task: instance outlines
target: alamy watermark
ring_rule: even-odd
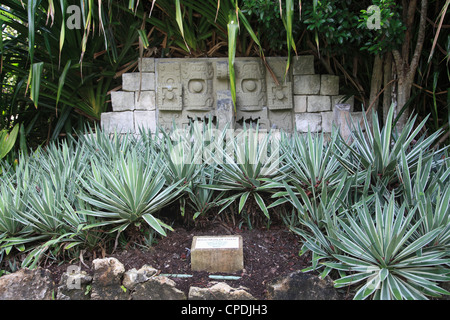
[[[72,30],[73,29],[81,29],[81,23],[82,19],[81,8],[77,5],[71,5],[67,7],[66,13],[70,15],[67,19],[66,21],[66,25],[68,29]]]
[[[379,6],[375,5],[372,5],[368,7],[367,12],[369,15],[369,17],[366,23],[367,28],[372,30],[377,29],[375,30],[381,29],[381,10]]]
[[[81,289],[81,277],[80,279],[81,266],[71,265],[67,268],[67,276],[66,285],[67,289],[72,290],[77,289]]]
[[[251,128],[244,130],[227,129],[223,130],[209,128],[204,131],[197,131],[197,133],[194,125],[194,133],[187,129],[176,129],[170,135],[172,146],[169,151],[171,160],[175,165],[194,164],[202,164],[202,163],[218,165],[224,164],[239,165],[253,165],[260,167],[260,174],[267,176],[275,174],[280,166],[280,140],[281,132],[278,130],[258,130]]]

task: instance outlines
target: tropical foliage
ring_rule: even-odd
[[[394,114],[390,112],[388,120],[392,128],[375,129],[372,133],[364,132],[358,123],[351,143],[344,141],[335,128],[328,140],[323,134],[289,135],[275,131],[264,133],[256,126],[237,132],[213,127],[211,122],[201,125],[193,124],[188,131],[178,129],[154,134],[141,130],[140,135],[108,135],[98,129],[77,139],[70,138],[23,156],[12,166],[6,161],[2,161],[0,197],[0,256],[6,261],[16,260],[23,267],[36,267],[44,257],[57,260],[77,257],[83,252],[101,247],[113,250],[119,245],[148,245],[147,237],[166,236],[173,223],[179,219],[196,223],[231,217],[248,227],[270,227],[272,220],[281,218],[294,233],[298,234],[303,244],[300,254],[312,254],[311,267],[304,271],[319,271],[323,277],[329,275],[333,277],[337,288],[350,286],[355,299],[421,299],[449,294],[439,286],[439,282],[450,281],[449,257],[450,231],[450,159],[446,148],[438,150],[432,147],[440,135],[420,136],[419,132],[425,121],[416,124],[413,117],[401,133],[395,134],[393,123]],[[177,215],[169,215],[174,207]]]
[[[109,93],[120,88],[120,77],[122,73],[135,70],[138,56],[172,57],[229,56],[230,62],[231,88],[234,84],[234,56],[256,56],[306,54],[314,54],[317,59],[317,72],[341,75],[344,94],[355,95],[358,108],[377,110],[382,100],[384,109],[377,112],[384,120],[397,90],[396,79],[404,75],[398,71],[412,62],[421,61],[408,75],[408,84],[402,92],[406,92],[406,100],[400,99],[396,116],[407,109],[414,110],[421,119],[431,113],[426,125],[434,131],[440,128],[447,130],[440,143],[448,141],[448,73],[449,46],[448,29],[442,26],[448,11],[449,1],[432,3],[426,0],[420,2],[428,4],[428,10],[419,11],[428,17],[427,23],[420,29],[418,24],[419,8],[403,7],[390,0],[353,2],[328,0],[322,1],[209,0],[201,2],[189,0],[113,1],[82,1],[78,3],[48,0],[34,1],[3,1],[0,11],[2,34],[0,45],[1,66],[0,77],[2,89],[1,108],[4,118],[0,121],[1,127],[10,130],[16,122],[24,125],[23,134],[34,146],[82,129],[85,121],[97,121],[101,113],[108,110],[110,104]],[[419,29],[422,38],[434,40],[423,44],[414,61],[407,62]],[[368,29],[373,11],[368,10],[372,4],[380,9],[380,28]],[[377,78],[384,75],[385,79],[382,86]]]

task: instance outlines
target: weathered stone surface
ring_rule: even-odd
[[[143,90],[141,91],[151,90],[155,90],[155,74],[153,73],[143,72],[139,73],[138,71],[134,73],[124,73],[122,76],[122,90],[127,91],[136,91]]]
[[[216,115],[219,129],[223,129],[227,124],[229,129],[234,129],[234,111],[233,104],[231,96],[231,92],[228,90],[224,91],[216,91],[216,98],[217,104]]]
[[[293,102],[291,73],[285,73],[286,68],[287,58],[285,57],[267,57],[266,62],[271,68],[272,72],[266,72],[267,98],[267,103],[269,110],[292,110],[293,106]],[[274,81],[274,77],[277,79],[278,83]]]
[[[188,110],[208,110],[212,108],[214,104],[213,84],[214,72],[212,62],[200,60],[195,62],[186,62],[181,64],[181,79],[183,86],[183,107]]]
[[[164,276],[158,276],[154,277],[150,277],[147,281],[139,283],[135,285],[131,295],[133,300],[186,300],[186,295],[182,291],[176,288],[176,283],[172,280]]]
[[[55,285],[51,277],[51,271],[40,268],[32,270],[25,268],[16,272],[0,277],[0,300],[52,300],[52,293]]]
[[[314,56],[312,55],[306,55],[302,56],[298,56],[292,59],[293,67],[293,74],[296,75],[311,75],[315,73],[314,66]]]
[[[155,72],[155,58],[141,58],[143,59],[138,59],[138,67],[141,72]]]
[[[213,286],[206,288],[201,288],[193,286],[189,289],[188,299],[191,300],[257,300],[245,290],[249,290],[243,287],[235,288],[230,287],[228,284],[221,282],[218,283],[212,282]]]
[[[307,107],[307,112],[319,112],[330,111],[331,109],[331,98],[328,96],[314,95],[312,96],[308,96]]]
[[[92,286],[91,300],[128,300],[130,296],[129,292],[122,287],[122,278],[125,272],[124,265],[120,261],[115,258],[106,258],[102,259],[95,259],[92,264],[94,271]]]
[[[64,273],[61,277],[57,291],[56,300],[90,300],[90,292],[87,288],[91,283],[93,278],[84,271],[82,272],[80,268],[76,269],[76,268]]]
[[[138,270],[134,268],[126,272],[125,272],[122,284],[128,289],[133,290],[136,286],[136,285],[147,281],[153,276],[158,273],[158,270],[150,266],[146,265],[143,266],[143,267]]]
[[[152,111],[156,109],[156,102],[155,91],[142,91],[140,92],[136,92],[135,95],[135,103],[134,101],[135,110],[150,111]]]
[[[182,111],[183,107],[183,88],[181,78],[181,69],[180,62],[170,60],[166,60],[157,62],[157,88],[156,97],[158,109],[166,111]]]
[[[328,278],[324,279],[312,274],[296,271],[285,277],[276,280],[272,282],[267,286],[268,294],[268,299],[273,300],[340,300],[344,299],[344,295],[336,289],[334,288],[332,280]]]
[[[320,94],[323,95],[338,95],[339,93],[339,76],[331,75],[321,75],[321,81]]]
[[[294,98],[295,113],[302,113],[307,111],[307,96],[305,95],[295,95]]]
[[[292,111],[290,110],[269,110],[270,127],[268,127],[272,130],[282,130],[285,132],[292,132],[294,126],[293,122]]]
[[[324,132],[328,133],[332,132],[333,120],[333,112],[331,111],[327,112],[321,112],[322,120],[322,132]]]
[[[152,133],[156,132],[157,125],[156,116],[156,111],[137,111],[137,109],[134,113],[134,120],[135,122],[134,126],[136,131],[139,132],[139,129],[143,129],[144,131],[148,131],[149,129]]]
[[[294,94],[299,95],[314,95],[319,94],[320,90],[321,76],[319,75],[297,75],[299,76],[294,76]]]
[[[111,94],[112,108],[114,112],[129,111],[133,111],[135,107],[135,93],[133,92],[121,91],[114,91],[116,92],[111,92]]]
[[[298,132],[302,132],[304,133],[308,132],[308,128],[311,132],[320,132],[322,128],[321,127],[322,117],[320,113],[297,113],[299,114],[295,114],[295,119],[296,129]]]
[[[265,68],[260,60],[250,59],[239,59],[235,61],[236,87],[236,102],[238,110],[247,111],[258,111],[267,105],[266,83],[265,76],[266,69]]]
[[[122,133],[133,132],[135,131],[134,124],[134,112],[130,111],[126,111],[122,112],[109,112],[101,114],[101,126],[103,131],[110,133]]]

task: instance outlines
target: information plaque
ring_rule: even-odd
[[[191,249],[191,270],[196,271],[220,272],[227,273],[233,273],[241,271],[243,268],[243,241],[241,235],[235,236],[194,236]]]

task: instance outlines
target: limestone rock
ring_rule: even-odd
[[[92,289],[91,300],[126,300],[130,298],[130,295],[128,290],[122,286],[122,278],[125,272],[125,268],[121,262],[115,258],[107,258],[103,259],[95,259],[93,262],[94,275],[92,285]]]
[[[322,279],[318,276],[300,271],[296,271],[283,278],[275,280],[268,285],[268,299],[273,300],[340,300],[344,299],[344,295],[334,288],[332,280],[328,278]]]
[[[246,291],[247,289],[243,287],[235,288],[230,287],[227,283],[219,282],[208,288],[190,287],[188,296],[189,300],[256,300],[253,296]]]
[[[142,283],[147,281],[158,272],[158,270],[147,265],[144,265],[143,267],[138,270],[134,268],[126,272],[125,272],[122,284],[128,289],[133,290],[136,286],[137,284]]]
[[[132,299],[135,300],[186,300],[186,295],[180,290],[176,288],[176,283],[172,280],[166,277],[162,276],[158,276],[156,277],[152,277],[145,282],[137,283],[134,287],[132,294]]]
[[[25,268],[14,273],[0,277],[0,300],[52,300],[52,293],[55,285],[51,277],[51,271],[40,268],[32,270]]]
[[[88,290],[88,286],[91,285],[93,278],[84,271],[81,271],[79,268],[74,270],[63,273],[61,277],[57,291],[56,300],[90,300],[90,290]]]

